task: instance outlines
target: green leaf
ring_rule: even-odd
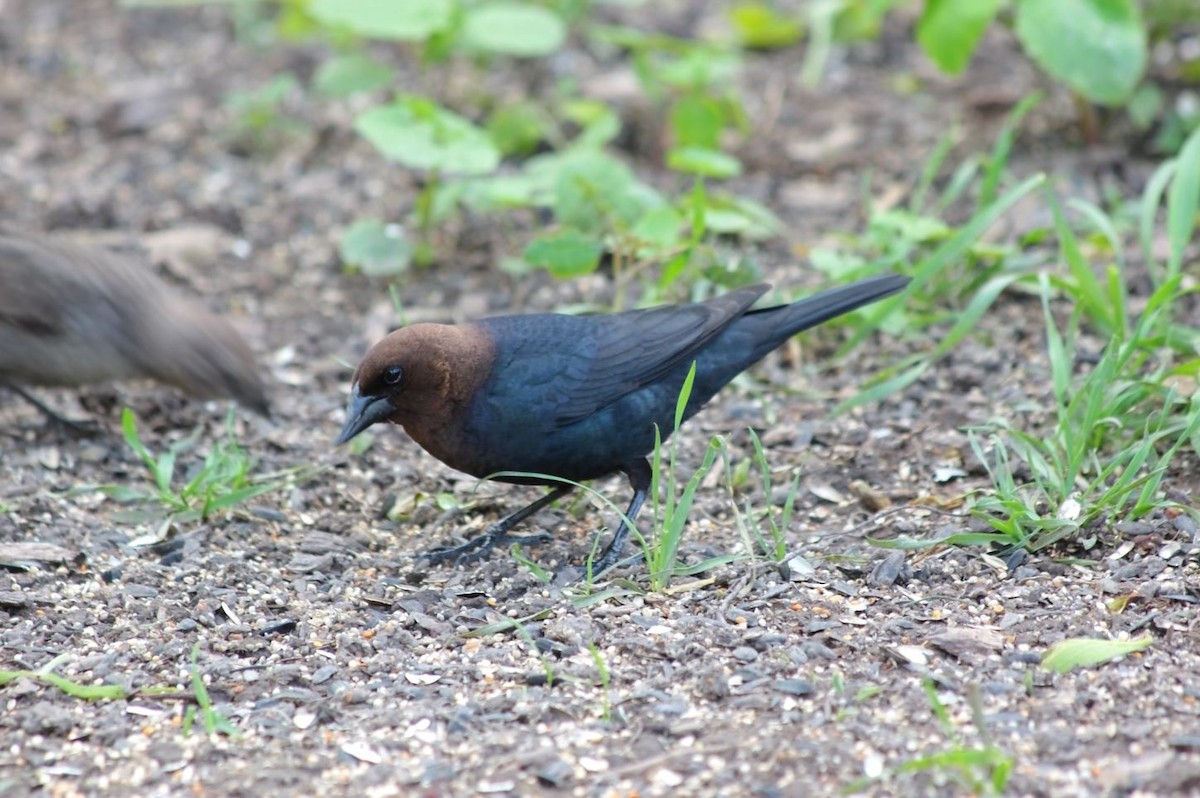
[[[615,138],[619,134],[621,126],[619,117],[610,106],[601,102],[592,100],[577,99],[563,103],[562,116],[583,128],[571,146],[581,149],[598,149]]]
[[[741,163],[736,158],[717,150],[700,147],[687,146],[674,148],[667,154],[667,166],[672,170],[713,178],[728,178],[740,175],[742,171]]]
[[[372,38],[407,41],[423,41],[449,27],[455,6],[452,0],[352,0],[312,0],[308,10],[310,14],[325,25],[344,27],[359,35]]]
[[[356,268],[366,275],[377,277],[392,276],[404,272],[412,262],[413,248],[405,238],[399,225],[386,225],[378,219],[366,218],[357,221],[344,231],[339,246],[339,254],[344,264]]]
[[[694,231],[697,225],[703,226],[702,232],[724,235],[734,235],[753,240],[765,240],[781,233],[784,228],[782,223],[768,208],[746,197],[707,194],[701,190],[687,197],[681,208],[692,211]],[[701,236],[693,231],[693,239],[698,241]]]
[[[497,108],[489,117],[486,124],[488,132],[493,142],[504,155],[527,155],[532,153],[545,136],[547,126],[544,113],[537,105],[531,102],[518,102]]]
[[[926,53],[944,73],[959,74],[965,69],[980,38],[1006,0],[927,0],[917,28],[917,40]]]
[[[233,92],[228,97],[227,102],[230,108],[239,114],[250,115],[257,113],[270,113],[288,98],[288,95],[297,90],[299,85],[294,75],[286,72],[272,76],[271,80],[257,89]]]
[[[689,94],[684,96],[673,105],[670,111],[670,125],[677,147],[696,147],[714,150],[718,148],[720,135],[725,123],[725,115],[719,102],[709,96]]]
[[[423,97],[411,97],[398,100],[392,104],[374,107],[358,115],[355,121],[355,129],[389,158],[414,169],[426,169],[458,174],[475,175],[491,173],[500,163],[500,153],[485,132],[464,118]]]
[[[835,4],[834,11],[832,36],[834,41],[841,43],[851,43],[878,39],[885,18],[892,8],[907,0],[859,0]]]
[[[1149,83],[1144,83],[1137,88],[1126,106],[1126,110],[1132,123],[1139,132],[1144,132],[1150,129],[1160,117],[1164,115],[1167,101],[1166,95],[1162,88],[1157,85]]]
[[[316,72],[313,79],[313,87],[320,93],[331,97],[344,96],[373,90],[388,84],[393,76],[391,68],[361,53],[356,53],[333,58],[323,63]]]
[[[948,225],[938,218],[912,212],[902,208],[896,208],[889,210],[879,211],[870,218],[869,227],[872,232],[883,231],[894,233],[903,240],[915,243],[935,243],[945,240],[953,230]]]
[[[651,210],[641,217],[633,227],[631,232],[634,237],[659,249],[665,249],[680,243],[680,233],[684,220],[680,213],[670,206],[665,205]]]
[[[661,197],[635,179],[629,168],[616,159],[601,152],[584,151],[561,155],[545,156],[529,163],[528,173],[536,179],[547,180],[552,189],[554,211],[558,221],[565,226],[585,233],[598,235],[611,229],[616,224],[632,225],[649,209],[663,204]]]
[[[494,2],[471,9],[467,12],[462,33],[465,42],[476,50],[493,53],[526,57],[546,56],[561,48],[566,38],[566,28],[560,17],[545,8],[529,4],[512,2]]]
[[[1091,101],[1116,106],[1126,100],[1141,79],[1147,61],[1147,37],[1135,0],[1020,0],[1016,10],[1015,31],[1025,50],[1036,63],[1053,77],[1065,83]]]
[[[803,35],[803,25],[798,19],[780,14],[769,5],[759,2],[742,2],[730,9],[729,16],[741,44],[745,47],[755,49],[780,49],[796,44]]]
[[[1108,640],[1085,638],[1075,638],[1062,640],[1051,646],[1044,655],[1041,663],[1044,668],[1059,673],[1064,673],[1079,667],[1086,667],[1109,661],[1124,655],[1146,649],[1152,642],[1152,637],[1147,635],[1129,640]]]
[[[698,45],[693,42],[689,42],[681,57],[666,60],[655,64],[655,77],[666,84],[680,89],[701,90],[720,85],[724,85],[733,79],[740,67],[740,61],[736,54]]]
[[[499,209],[532,206],[538,186],[536,181],[525,175],[505,175],[499,174],[472,181],[464,185],[462,201],[471,208],[484,213],[490,213]]]
[[[598,265],[602,249],[598,242],[576,231],[567,230],[542,236],[532,241],[525,250],[525,258],[530,264],[548,270],[555,278],[566,279],[592,273]]]

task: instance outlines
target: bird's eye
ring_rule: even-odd
[[[393,386],[399,384],[403,375],[403,371],[401,367],[397,366],[392,366],[383,371],[383,380],[386,385]]]

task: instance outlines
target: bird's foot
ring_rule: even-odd
[[[103,432],[103,428],[93,420],[85,419],[80,420],[72,419],[62,415],[23,388],[14,384],[3,382],[0,387],[6,388],[11,392],[24,400],[38,410],[44,417],[48,427],[53,427],[79,437],[95,436]]]
[[[621,551],[610,551],[604,552],[604,555],[592,561],[591,568],[593,578],[619,566],[627,566],[645,562],[645,557],[643,553],[639,552],[633,555],[623,558]]]
[[[59,415],[47,415],[46,422],[48,427],[59,430],[71,436],[82,438],[101,436],[106,431],[100,424],[93,420],[87,419],[74,419]]]
[[[499,525],[494,525],[483,533],[458,546],[437,548],[417,555],[421,559],[433,564],[437,564],[452,560],[454,564],[459,566],[479,560],[487,556],[495,546],[512,544],[531,545],[548,542],[553,537],[545,532],[529,535],[512,535]]]
[[[586,561],[582,566],[567,566],[555,574],[553,584],[560,586],[567,585],[582,581],[594,582],[613,568],[625,567],[646,562],[643,552],[638,553],[622,558],[614,554],[605,555],[591,561],[590,576]]]

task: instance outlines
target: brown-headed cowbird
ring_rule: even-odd
[[[166,383],[200,398],[232,398],[265,416],[269,406],[255,358],[245,341],[227,322],[196,303],[179,296],[148,269],[110,253],[67,243],[51,237],[0,230],[0,383],[31,399],[21,386],[73,386],[116,379],[146,377]]]
[[[893,274],[865,280],[782,306],[749,310],[769,286],[749,286],[705,302],[591,316],[540,314],[497,317],[461,325],[417,324],[394,331],[372,347],[354,373],[346,421],[336,443],[346,442],[373,424],[386,421],[401,425],[422,448],[452,467],[482,479],[503,472],[542,474],[578,482],[623,471],[635,492],[624,516],[633,522],[647,496],[653,474],[646,456],[654,449],[656,424],[664,440],[672,431],[677,400],[693,362],[697,370],[683,418],[690,417],[732,379],[796,333],[902,290],[910,280]],[[433,550],[424,555],[435,562],[452,558],[462,562],[479,558],[499,543],[541,541],[545,536],[512,536],[508,530],[546,505],[572,491],[573,486],[542,477],[495,476],[505,482],[552,486],[545,496],[506,517],[463,545]],[[619,559],[630,528],[623,519],[606,550],[593,564],[593,574],[606,570]]]

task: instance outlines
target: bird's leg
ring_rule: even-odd
[[[559,485],[539,499],[505,517],[493,524],[481,534],[458,546],[438,548],[423,553],[417,556],[434,564],[453,559],[459,565],[483,558],[497,545],[514,543],[529,544],[548,541],[551,536],[544,533],[522,536],[515,536],[508,533],[511,528],[554,501],[568,494],[575,488],[571,485]]]
[[[23,399],[41,412],[48,422],[58,425],[77,434],[90,435],[95,434],[99,431],[99,427],[91,421],[70,419],[61,415],[39,399],[16,384],[0,381],[0,386],[7,389]]]
[[[596,576],[615,566],[622,554],[633,523],[645,501],[652,485],[653,472],[648,461],[643,458],[628,465],[622,469],[627,476],[634,493],[629,505],[620,523],[609,544],[600,557],[592,562],[592,577]]]

